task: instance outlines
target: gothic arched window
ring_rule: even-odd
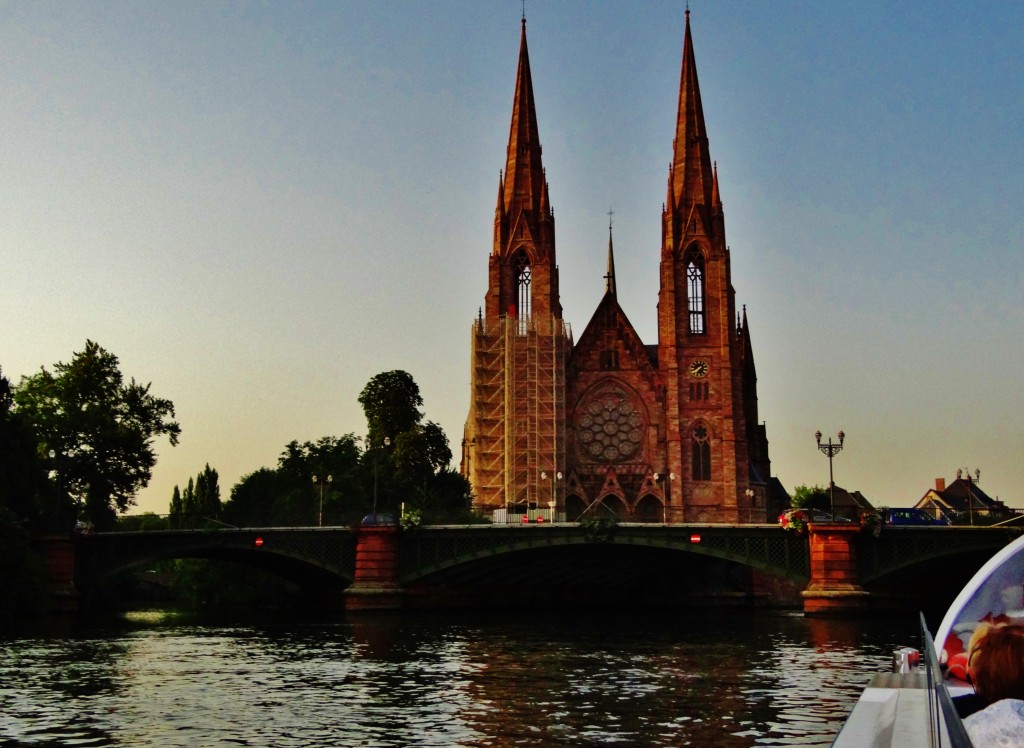
[[[705,291],[705,272],[703,256],[695,246],[686,252],[685,261],[687,280],[687,297],[689,320],[689,333],[694,334],[704,334],[706,330],[704,295]]]
[[[526,252],[520,248],[513,257],[511,265],[513,280],[515,288],[514,305],[517,318],[521,329],[528,325],[531,312],[531,268],[529,258]]]
[[[708,431],[704,424],[698,424],[692,430],[692,479],[696,481],[706,481],[711,480],[711,454]]]

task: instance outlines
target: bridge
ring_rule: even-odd
[[[75,538],[51,538],[44,544],[57,590],[87,590],[95,582],[118,572],[170,558],[206,558],[232,560],[267,569],[304,585],[344,590],[345,606],[351,609],[432,605],[529,597],[576,599],[611,588],[645,594],[652,599],[707,595],[749,602],[758,596],[770,598],[780,584],[798,592],[808,613],[842,612],[869,607],[871,600],[899,592],[901,582],[936,568],[937,577],[946,578],[950,569],[959,569],[962,580],[946,580],[957,589],[990,555],[1017,536],[1019,531],[1002,528],[940,527],[887,527],[876,537],[854,525],[812,525],[808,534],[799,536],[774,525],[656,524],[581,525],[575,523],[426,526],[409,531],[390,526],[311,528],[266,528],[99,533]]]

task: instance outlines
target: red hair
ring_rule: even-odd
[[[977,694],[989,704],[1007,698],[1024,699],[1024,625],[1003,625],[999,626],[987,626],[975,632],[969,647],[969,668]]]

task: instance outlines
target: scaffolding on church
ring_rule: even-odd
[[[473,364],[473,392],[469,478],[473,486],[476,507],[480,509],[510,509],[516,514],[561,503],[557,473],[565,468],[565,368],[572,342],[569,325],[556,317],[520,319],[510,315],[487,327],[482,319],[475,322],[472,348]]]

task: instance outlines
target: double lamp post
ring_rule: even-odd
[[[834,456],[843,449],[843,443],[845,435],[841,429],[838,433],[838,443],[833,443],[832,438],[829,436],[827,444],[822,444],[822,434],[820,430],[815,433],[818,449],[828,457],[830,474],[829,489],[830,508],[833,521],[835,517],[834,490],[833,465],[832,464]]]

